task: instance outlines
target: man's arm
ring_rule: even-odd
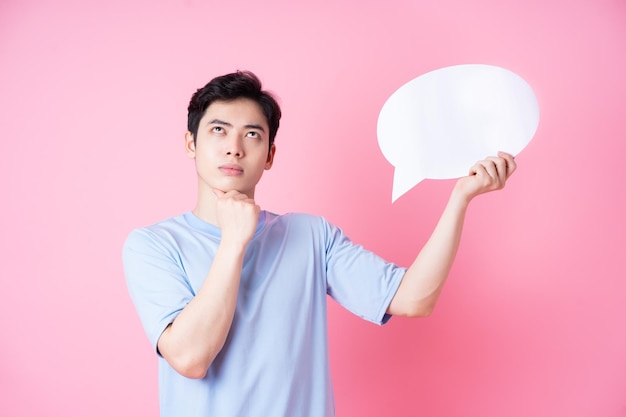
[[[226,193],[216,191],[218,195],[217,208],[217,216],[222,235],[221,241],[205,281],[196,295],[161,335],[157,344],[159,352],[178,373],[189,378],[203,378],[212,362],[223,346],[231,326],[235,310],[244,256],[246,248],[256,230],[260,208],[253,201],[243,194],[233,191]]]
[[[459,246],[463,225],[468,205],[475,196],[487,192],[503,188],[507,180],[516,169],[516,165],[512,156],[501,151],[497,157],[491,157],[479,162],[471,168],[469,175],[458,180],[453,190],[449,201],[433,233],[405,274],[397,292],[388,308],[387,313],[399,316],[414,317],[427,316],[432,312],[451,268]]]

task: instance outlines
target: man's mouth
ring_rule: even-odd
[[[221,166],[220,165],[219,169],[221,172],[227,175],[239,175],[243,173],[243,169],[241,166],[234,164],[225,164]]]

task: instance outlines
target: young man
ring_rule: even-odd
[[[195,160],[198,178],[197,203],[193,211],[132,232],[124,245],[123,258],[129,291],[151,343],[158,354],[161,416],[204,416],[315,417],[335,415],[327,345],[326,310],[327,295],[366,320],[383,325],[392,315],[412,317],[427,316],[432,311],[456,254],[468,202],[478,194],[502,188],[517,166],[510,155],[503,153],[475,164],[468,176],[458,180],[440,220],[433,233],[408,270],[389,263],[351,242],[339,229],[320,217],[302,214],[278,215],[261,210],[254,200],[255,188],[264,171],[272,167],[276,150],[274,140],[281,115],[280,108],[251,72],[239,72],[216,78],[194,94],[190,102],[185,146],[188,156]]]

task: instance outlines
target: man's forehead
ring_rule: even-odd
[[[244,125],[253,124],[263,125],[266,129],[269,125],[260,105],[253,100],[245,98],[238,98],[238,99],[226,101],[220,100],[215,101],[208,106],[203,116],[203,123],[210,123],[212,120],[217,119],[230,124],[240,124]]]

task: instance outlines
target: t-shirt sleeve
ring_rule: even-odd
[[[327,291],[329,295],[345,308],[361,318],[380,325],[385,323],[392,317],[385,312],[394,296],[407,269],[386,261],[374,253],[354,243],[343,233],[341,229],[326,222],[326,253]]]
[[[138,313],[144,329],[154,349],[158,353],[157,344],[160,336],[165,329],[191,300],[194,295],[178,256],[175,251],[167,245],[165,241],[146,229],[137,229],[130,233],[125,242],[123,249],[123,261],[125,277],[130,296]]]

